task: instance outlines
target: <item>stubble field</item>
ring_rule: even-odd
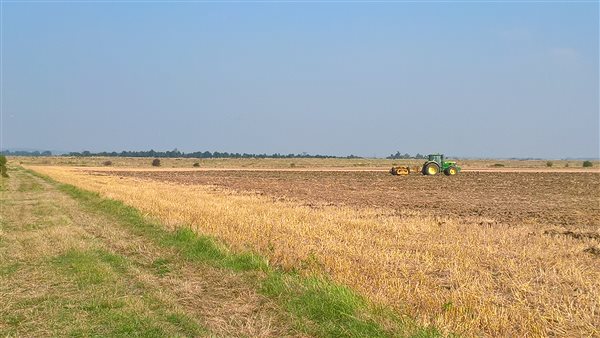
[[[590,172],[568,173],[551,172],[541,173],[465,172],[455,177],[391,176],[383,172],[249,171],[232,170],[204,171],[149,171],[90,168],[40,167],[31,168],[55,179],[120,200],[173,227],[189,227],[200,233],[214,236],[237,251],[251,250],[267,257],[271,264],[306,274],[322,274],[351,287],[374,303],[385,305],[426,325],[433,325],[446,333],[452,332],[468,336],[598,336],[600,324],[600,174]]]

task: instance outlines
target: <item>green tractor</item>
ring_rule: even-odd
[[[455,161],[444,161],[444,154],[430,154],[427,161],[423,164],[422,171],[422,175],[435,175],[442,171],[445,175],[450,176],[455,175],[460,172],[461,168],[457,165]]]

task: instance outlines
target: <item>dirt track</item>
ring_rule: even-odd
[[[506,172],[464,172],[454,177],[413,175],[401,177],[393,176],[386,172],[380,171],[236,170],[162,170],[146,171],[114,170],[108,171],[93,171],[93,173],[135,177],[187,184],[214,185],[240,191],[249,191],[274,197],[296,199],[307,205],[318,207],[322,205],[343,205],[355,207],[380,207],[397,211],[414,210],[439,216],[466,217],[478,218],[482,223],[510,223],[521,222],[581,228],[600,228],[600,175],[588,172]]]

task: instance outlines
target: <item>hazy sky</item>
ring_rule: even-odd
[[[377,2],[196,3],[4,2],[2,15],[3,107],[2,139],[4,148],[31,148],[74,151],[166,150],[176,148],[183,151],[201,150],[264,153],[313,153],[343,155],[385,156],[393,152],[425,153],[434,152],[466,156],[503,157],[597,157],[599,153],[599,2],[559,3]]]

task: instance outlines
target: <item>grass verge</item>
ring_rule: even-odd
[[[124,251],[116,251],[87,231],[96,226],[113,227],[115,223],[100,223],[106,220],[82,211],[79,203],[49,184],[19,169],[11,170],[10,181],[0,180],[1,193],[0,202],[3,207],[8,200],[12,207],[2,209],[0,213],[0,321],[0,337],[37,337],[41,336],[110,337],[188,337],[207,336],[212,333],[177,303],[163,296],[165,289],[160,289],[148,279],[142,279],[148,271],[140,260],[134,259]]]
[[[298,330],[306,334],[324,337],[436,337],[441,335],[434,327],[421,327],[409,318],[400,316],[387,309],[376,307],[348,288],[332,282],[325,276],[303,276],[293,272],[289,272],[270,266],[265,258],[251,252],[235,253],[228,250],[226,246],[211,237],[198,235],[189,229],[182,228],[172,232],[166,230],[160,223],[150,220],[136,209],[116,200],[104,198],[97,193],[87,191],[68,184],[64,184],[30,170],[27,171],[57,186],[59,190],[74,198],[87,208],[113,217],[136,233],[151,239],[156,243],[162,246],[176,249],[184,259],[234,271],[255,271],[261,274],[258,287],[263,294],[273,299],[291,315]],[[157,269],[162,269],[165,262],[157,262]]]

